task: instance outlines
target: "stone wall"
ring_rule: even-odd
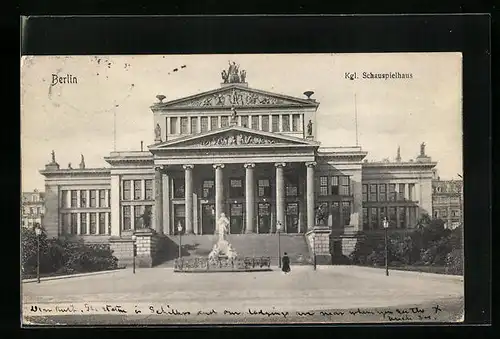
[[[330,241],[330,231],[328,227],[315,227],[306,233],[306,238],[309,248],[311,256],[314,261],[314,254],[316,257],[316,264],[321,265],[327,265],[331,264]]]
[[[46,233],[48,238],[54,238],[58,237],[59,231],[59,189],[57,185],[47,184],[45,186],[45,214],[43,220],[43,227]]]

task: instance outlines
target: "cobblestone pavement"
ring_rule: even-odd
[[[315,272],[311,266],[292,267],[291,274],[286,275],[279,271],[264,272],[216,273],[174,273],[170,268],[138,269],[135,275],[129,270],[121,270],[101,275],[46,281],[39,283],[24,283],[22,289],[24,306],[35,304],[42,305],[72,303],[93,303],[118,305],[131,309],[139,303],[146,305],[153,304],[161,304],[192,312],[199,310],[218,309],[244,310],[250,308],[261,308],[299,311],[361,307],[384,307],[427,302],[443,299],[455,299],[463,297],[463,279],[441,275],[391,271],[390,276],[385,276],[385,270],[348,266],[320,266]]]

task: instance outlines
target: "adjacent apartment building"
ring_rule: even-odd
[[[33,227],[37,225],[43,225],[43,217],[45,213],[44,192],[41,192],[36,189],[32,192],[22,192],[21,211],[21,227]]]

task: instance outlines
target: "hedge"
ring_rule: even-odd
[[[118,259],[114,256],[108,244],[86,244],[81,241],[71,241],[63,239],[48,239],[45,233],[40,234],[40,274],[63,274],[93,272],[118,268]],[[23,276],[31,276],[37,273],[37,237],[33,229],[26,228],[22,228],[21,241],[21,247],[22,272]]]

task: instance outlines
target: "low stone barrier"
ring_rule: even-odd
[[[234,259],[226,258],[221,258],[213,260],[206,258],[194,258],[190,259],[182,258],[174,260],[174,272],[235,272],[242,271],[240,272],[257,271],[271,271],[271,257],[245,257],[243,258],[238,258]]]

